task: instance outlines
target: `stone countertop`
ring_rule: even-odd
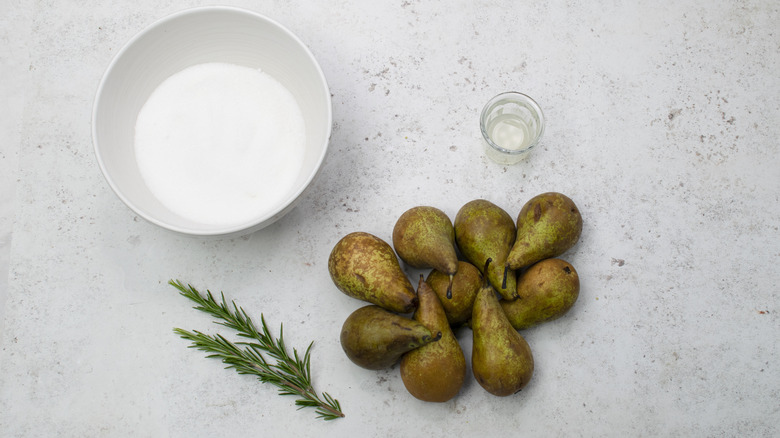
[[[780,310],[777,285],[780,250],[780,8],[776,2],[644,1],[635,2],[415,1],[360,2],[242,1],[227,2],[271,16],[295,32],[319,59],[333,94],[334,125],[330,149],[320,178],[299,205],[281,221],[252,235],[232,240],[203,241],[173,235],[135,217],[110,190],[95,163],[90,134],[91,106],[99,79],[113,56],[132,35],[166,14],[203,3],[193,1],[32,2],[0,3],[0,102],[5,106],[0,124],[0,428],[3,437],[62,437],[353,436],[472,436],[496,433],[540,436],[780,436]],[[565,193],[575,201],[584,215],[583,239],[564,256],[581,274],[581,296],[564,318],[523,332],[534,353],[536,369],[532,382],[519,394],[500,399],[485,392],[470,375],[457,398],[442,404],[421,403],[406,392],[397,368],[371,372],[354,366],[342,352],[337,337],[346,315],[363,304],[338,292],[328,276],[326,259],[337,239],[352,231],[367,231],[389,241],[396,218],[411,205],[435,205],[452,217],[470,199],[487,198],[514,216],[528,199],[547,190]],[[303,350],[311,340],[314,387],[339,399],[347,418],[325,424],[252,377],[241,376],[191,348],[171,331],[175,327],[216,332],[209,318],[197,312],[166,283],[172,277],[228,296],[257,318],[262,312],[273,330],[283,323],[288,344]],[[523,91],[540,101],[549,122],[543,143],[520,165],[500,166],[484,158],[477,117],[486,100],[505,90]],[[469,359],[472,335],[466,328],[457,334]]]

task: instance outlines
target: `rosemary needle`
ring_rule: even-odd
[[[339,402],[324,391],[320,397],[313,388],[311,381],[310,360],[311,342],[301,358],[295,348],[290,356],[283,341],[283,326],[280,326],[279,337],[274,340],[261,313],[261,331],[259,331],[247,313],[233,302],[229,306],[223,294],[219,303],[207,289],[205,296],[190,285],[185,285],[179,281],[172,280],[168,283],[178,289],[181,295],[198,304],[194,308],[221,319],[214,322],[237,331],[239,336],[250,340],[246,342],[232,342],[221,335],[208,335],[198,331],[189,331],[174,327],[174,332],[193,343],[189,346],[208,353],[207,357],[221,359],[229,368],[233,368],[240,374],[254,375],[261,381],[278,387],[279,394],[298,396],[295,405],[300,409],[307,407],[315,408],[318,419],[331,420],[344,417]],[[272,363],[265,359],[264,353],[276,361]]]

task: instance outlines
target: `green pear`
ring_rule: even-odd
[[[558,318],[565,314],[574,304],[578,298],[580,286],[578,274],[572,265],[566,261],[556,258],[551,258],[537,262],[520,275],[517,281],[517,287],[519,299],[512,301],[501,300],[500,303],[512,326],[518,330],[529,328]]]
[[[481,271],[504,299],[512,300],[516,298],[515,271],[505,271],[504,267],[505,263],[516,237],[515,223],[509,214],[501,208],[487,200],[480,199],[471,201],[461,207],[456,216],[454,226],[457,246],[468,261],[482,271],[488,257],[494,261],[487,272]]]
[[[450,325],[459,325],[465,323],[471,318],[473,303],[482,283],[482,277],[479,270],[470,263],[460,260],[458,270],[451,282],[448,275],[437,270],[432,270],[426,279],[426,283],[434,290],[439,297]],[[446,298],[448,290],[450,291],[450,298]]]
[[[376,370],[387,368],[395,364],[403,354],[414,349],[438,340],[441,336],[440,332],[432,333],[430,329],[418,322],[406,317],[392,313],[376,305],[370,305],[355,310],[344,322],[340,336],[341,345],[349,359],[359,366],[367,369]]]
[[[499,302],[495,291],[488,281],[484,281],[474,303],[471,324],[473,332],[472,371],[478,383],[491,394],[498,396],[508,396],[521,390],[531,379],[534,369],[534,361],[530,347],[524,338],[512,327]],[[489,258],[486,264],[490,263]]]
[[[445,402],[456,396],[462,387],[466,373],[466,364],[465,357],[457,339],[451,329],[439,297],[424,280],[421,274],[418,289],[419,305],[412,318],[427,327],[433,332],[441,332],[441,338],[436,342],[430,343],[405,353],[401,358],[400,369],[402,380],[406,388],[415,398],[430,402]]]
[[[516,270],[527,267],[541,260],[559,256],[576,244],[579,239],[582,229],[582,218],[579,210],[570,198],[560,193],[548,192],[536,196],[529,200],[522,208],[516,219],[517,237],[506,261],[507,269]]]
[[[401,267],[394,251],[384,240],[365,232],[353,232],[343,237],[333,248],[328,261],[328,267],[331,278],[338,289],[349,296],[378,305],[388,310],[399,313],[409,313],[417,306],[417,297],[413,286]]]
[[[405,211],[399,218],[394,227],[392,235],[393,245],[398,256],[408,265],[415,268],[432,268],[448,274],[451,282],[458,268],[458,258],[456,249],[454,228],[450,219],[444,212],[434,207],[426,206],[418,206]]]

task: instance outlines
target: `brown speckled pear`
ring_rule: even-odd
[[[499,303],[496,293],[489,282],[485,281],[477,296],[473,308],[471,327],[473,331],[472,370],[477,382],[488,392],[497,396],[506,396],[516,393],[526,386],[532,377],[534,369],[534,361],[530,347],[524,338],[511,325]]]
[[[568,197],[560,193],[548,192],[536,196],[529,200],[522,208],[516,220],[517,236],[506,262],[506,266],[513,270],[524,268],[544,259],[559,256],[576,244],[580,236],[583,224],[580,212],[573,201]]]
[[[441,332],[441,338],[436,342],[430,343],[410,351],[402,356],[400,364],[400,369],[402,380],[406,388],[415,398],[430,402],[446,402],[457,395],[464,381],[466,373],[466,366],[465,357],[457,339],[451,329],[439,297],[424,280],[421,274],[418,287],[419,305],[412,318],[427,327],[433,332]]]
[[[459,325],[467,322],[471,317],[473,303],[480,288],[482,283],[482,277],[479,270],[471,264],[464,261],[460,261],[458,270],[453,279],[450,288],[450,277],[446,274],[436,270],[432,270],[426,279],[426,283],[436,292],[440,299],[448,320],[451,325]],[[447,292],[449,288],[452,296],[447,299]]]
[[[488,272],[481,271],[503,298],[513,300],[516,296],[515,272],[510,270],[505,277],[505,263],[516,237],[515,223],[511,216],[501,208],[487,200],[480,199],[467,202],[457,213],[454,224],[457,245],[464,257],[473,265],[482,270],[488,257],[493,260]]]
[[[551,258],[537,262],[525,271],[517,280],[517,287],[519,299],[512,301],[501,300],[500,304],[513,327],[518,330],[529,328],[560,317],[570,310],[578,298],[580,286],[578,274],[572,265],[566,261],[556,258]]]
[[[445,273],[452,279],[458,268],[458,258],[455,245],[455,235],[452,223],[448,216],[441,210],[431,206],[416,206],[404,212],[397,221],[393,229],[392,238],[394,248],[399,257],[408,265],[415,268],[432,268]]]
[[[329,273],[335,285],[346,295],[375,304],[393,312],[406,313],[413,311],[417,304],[417,296],[413,286],[401,268],[396,255],[392,248],[383,240],[371,234],[363,232],[353,232],[343,237],[333,248],[328,261]]]
[[[343,349],[350,360],[357,365],[366,369],[377,370],[387,368],[395,364],[403,354],[427,344],[438,341],[441,336],[439,332],[434,333],[421,323],[397,314],[392,313],[376,305],[370,305],[355,310],[344,322],[340,336],[340,341]]]

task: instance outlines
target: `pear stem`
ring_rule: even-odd
[[[492,258],[487,258],[487,259],[484,266],[483,273],[483,288],[488,286],[489,284],[488,273],[488,269],[489,265],[492,261]]]
[[[509,267],[509,264],[506,264],[505,266],[502,283],[502,289],[506,289],[507,285],[507,279]]]
[[[446,293],[446,297],[447,299],[451,299],[452,297],[452,287],[454,279],[454,275],[450,274],[452,275],[449,275],[449,281],[450,279]]]

